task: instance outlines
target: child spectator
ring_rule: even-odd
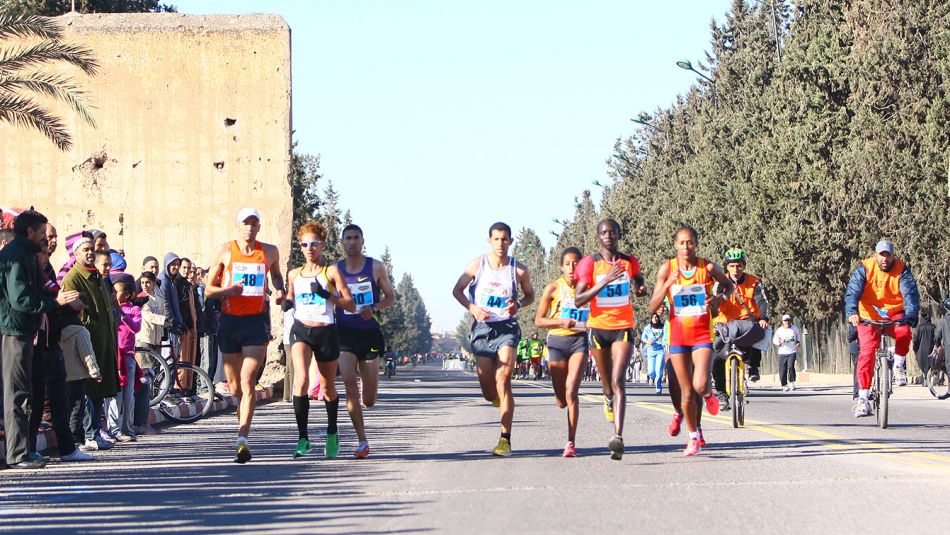
[[[157,355],[161,355],[160,346],[164,331],[163,327],[166,321],[161,302],[156,295],[157,278],[153,272],[144,270],[138,281],[142,291],[138,296],[137,302],[141,302],[141,328],[136,336],[136,346],[153,350]],[[151,384],[154,379],[153,370],[149,369],[140,362],[135,362],[143,372],[142,380],[137,381],[135,395],[135,408],[133,422],[135,435],[152,435],[159,432],[148,424],[148,411],[151,392]]]
[[[120,314],[118,320],[118,366],[121,391],[114,399],[109,411],[109,431],[121,442],[135,441],[135,433],[133,427],[134,399],[135,385],[142,374],[135,362],[135,343],[136,335],[141,329],[142,317],[141,310],[130,301],[133,296],[134,285],[126,281],[121,281],[114,284]]]

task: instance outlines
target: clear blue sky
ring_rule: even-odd
[[[638,126],[628,120],[642,111],[671,104],[676,94],[686,91],[696,78],[673,64],[678,59],[700,60],[709,46],[711,19],[722,20],[730,0],[635,1],[490,1],[466,2],[393,0],[320,2],[180,0],[173,2],[183,14],[270,12],[282,15],[293,30],[293,123],[300,152],[320,154],[323,174],[341,191],[342,203],[364,229],[368,255],[379,256],[387,244],[391,248],[397,279],[409,271],[425,301],[435,329],[454,329],[464,312],[449,293],[468,260],[487,250],[487,228],[497,220],[506,221],[517,233],[523,226],[535,229],[550,247],[554,238],[548,232],[560,228],[551,219],[572,216],[575,196],[592,187],[591,179],[606,179],[606,161],[617,137],[626,137]]]

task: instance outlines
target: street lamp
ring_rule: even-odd
[[[652,118],[650,115],[645,112],[641,112],[637,117],[629,119],[631,120],[629,121],[649,127],[659,132],[663,133],[665,131],[651,122]]]
[[[773,30],[776,54],[778,62],[781,62],[781,54],[779,40],[777,20],[776,9],[776,0],[771,0],[769,3],[761,0],[751,0],[760,5],[770,5],[771,9],[771,18]]]
[[[712,89],[712,96],[714,109],[718,111],[716,86],[714,81],[706,75],[694,68],[690,61],[686,60],[676,61],[676,65],[681,68],[693,72],[709,82]]]

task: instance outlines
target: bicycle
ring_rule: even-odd
[[[745,398],[748,392],[748,388],[745,378],[745,366],[744,353],[734,344],[729,342],[729,352],[725,358],[726,382],[726,390],[732,410],[732,417],[733,427],[737,428],[744,425]]]
[[[191,363],[174,358],[177,353],[172,342],[160,345],[159,350],[169,349],[168,358],[150,348],[136,347],[136,360],[141,364],[144,372],[152,376],[149,406],[156,407],[168,419],[177,423],[191,423],[206,415],[211,411],[215,397],[214,385],[209,375],[202,369]],[[177,408],[181,401],[189,397],[194,397],[197,409],[194,414],[185,415]]]
[[[889,414],[889,398],[893,390],[893,359],[887,347],[885,329],[890,326],[898,324],[894,321],[876,321],[862,318],[859,323],[866,325],[877,327],[881,329],[880,343],[875,355],[875,361],[874,374],[872,378],[870,395],[872,406],[876,416],[877,425],[882,429],[887,429]]]
[[[947,399],[950,395],[950,376],[948,376],[945,366],[945,362],[942,350],[936,347],[929,357],[930,365],[926,378],[926,383],[931,394],[936,398],[940,400]]]

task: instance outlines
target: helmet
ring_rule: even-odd
[[[950,296],[943,301],[943,307],[945,312],[950,313]]]
[[[743,249],[739,248],[730,248],[725,254],[724,264],[728,265],[730,263],[736,262],[740,262],[745,263],[747,260],[747,254]]]

